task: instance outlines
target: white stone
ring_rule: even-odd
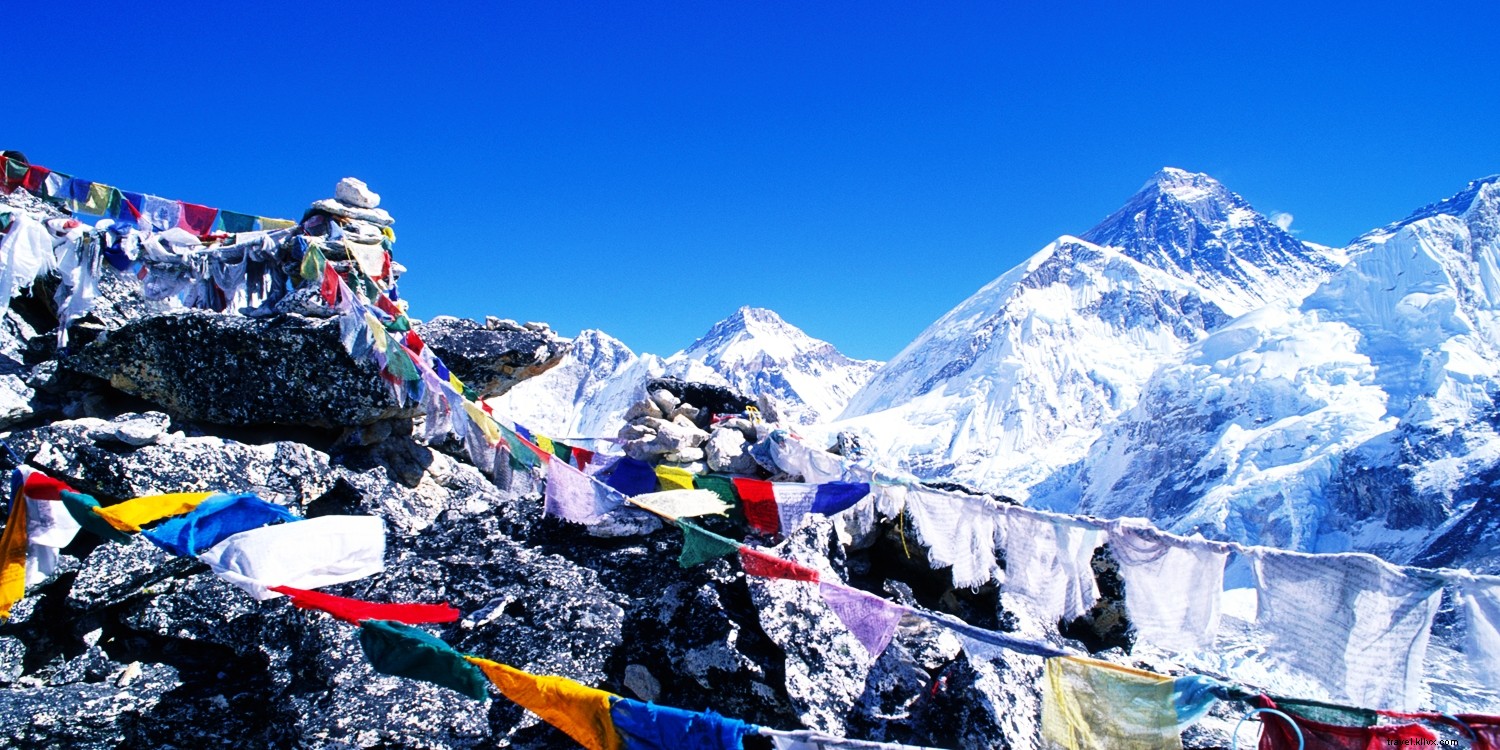
[[[380,196],[367,188],[367,184],[357,178],[347,177],[339,181],[335,189],[335,197],[338,201],[357,208],[372,209],[379,206]]]

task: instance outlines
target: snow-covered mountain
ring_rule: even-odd
[[[881,366],[881,362],[848,358],[828,342],[813,338],[766,308],[740,307],[734,314],[713,326],[703,337],[665,362],[667,374],[689,379],[705,369],[719,375],[728,385],[745,394],[767,399],[782,423],[811,424],[833,418],[843,410],[850,399]]]
[[[851,429],[865,434],[880,453],[922,476],[950,478],[990,490],[1025,498],[1029,488],[1082,457],[1115,417],[1136,405],[1143,385],[1154,371],[1236,315],[1269,302],[1306,295],[1343,262],[1342,252],[1297,241],[1208,176],[1165,168],[1120,209],[1080,238],[1062,236],[1023,264],[990,283],[932,325],[857,392],[838,421],[823,430]]]
[[[802,424],[826,420],[843,409],[848,400],[880,366],[880,362],[851,359],[827,342],[812,338],[768,309],[742,307],[684,350],[665,359],[653,354],[635,355],[625,344],[598,330],[585,330],[575,339],[568,355],[555,368],[521,383],[490,403],[504,415],[552,436],[613,436],[622,424],[625,411],[644,394],[645,383],[653,377],[672,376],[687,380],[728,386],[770,405],[782,422]]]
[[[1500,557],[1475,560],[1476,545],[1451,543],[1471,528],[1495,525],[1488,498],[1500,477],[1500,312],[1500,177],[1490,177],[1401,221],[1358,238],[1349,248],[1350,263],[1300,303],[1269,305],[1216,331],[1154,374],[1137,404],[1095,445],[1071,483],[1058,483],[1049,504],[1064,507],[1075,498],[1082,510],[1103,515],[1144,515],[1179,530],[1305,549],[1360,549],[1431,565],[1467,563],[1500,570]]]

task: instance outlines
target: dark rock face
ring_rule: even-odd
[[[88,344],[63,362],[68,369],[107,380],[117,390],[151,401],[167,412],[189,420],[228,425],[256,425],[275,424],[326,427],[354,426],[416,415],[415,405],[400,405],[381,380],[374,362],[349,356],[340,342],[338,320],[290,316],[252,318],[199,311],[184,311],[138,318]]]
[[[492,319],[483,324],[441,315],[414,328],[426,344],[434,349],[445,365],[467,385],[479,392],[482,399],[501,395],[515,383],[543,372],[559,363],[567,350],[567,343],[542,326],[522,326],[506,321]]]

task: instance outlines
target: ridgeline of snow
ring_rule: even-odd
[[[1125,206],[1080,238],[1064,237],[988,285],[928,328],[855,395],[839,420],[818,432],[850,429],[865,435],[881,455],[922,476],[954,479],[976,487],[1021,497],[1061,468],[1078,461],[1117,416],[1135,406],[1150,374],[1236,315],[1271,301],[1304,296],[1344,260],[1340,251],[1299,242],[1208,176],[1166,168],[1153,177]]]

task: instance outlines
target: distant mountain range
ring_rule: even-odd
[[[1062,236],[937,320],[887,364],[850,359],[765,310],[744,307],[674,356],[637,355],[598,330],[581,333],[562,366],[518,386],[500,400],[505,412],[557,434],[612,434],[647,378],[664,374],[733,386],[770,402],[781,418],[812,439],[826,441],[839,431],[858,432],[886,463],[928,478],[950,480],[1054,509],[1146,517],[1177,531],[1298,549],[1374,551],[1396,560],[1500,570],[1500,555],[1475,544],[1476,529],[1500,530],[1500,510],[1489,498],[1500,473],[1497,400],[1500,377],[1500,177],[1475,181],[1458,194],[1336,249],[1299,241],[1210,177],[1168,167],[1157,174],[1119,210],[1079,237]]]

